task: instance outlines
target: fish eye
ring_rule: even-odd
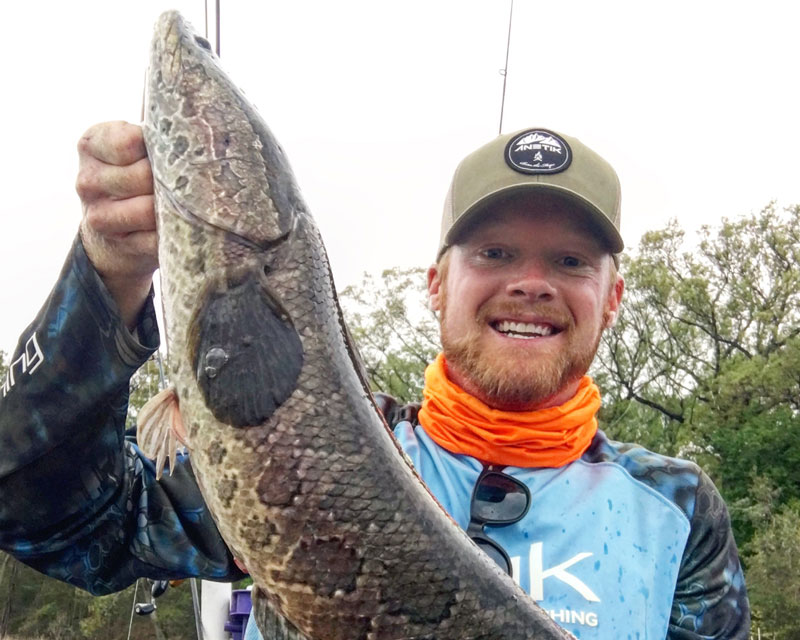
[[[204,38],[200,36],[195,36],[195,40],[197,44],[201,46],[203,48],[211,52],[212,50],[210,43]]]

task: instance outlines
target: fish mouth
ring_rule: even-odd
[[[158,39],[154,39],[154,45],[155,49],[152,58],[157,64],[151,64],[151,70],[158,72],[163,83],[167,86],[174,86],[180,77],[182,58],[182,34],[187,32],[185,22],[181,16],[175,12],[170,12],[162,15],[156,30],[163,35]]]
[[[289,166],[277,142],[243,94],[230,84],[209,44],[176,11],[163,13],[159,20],[153,40],[145,95],[144,134],[151,160],[157,198],[167,203],[179,216],[193,225],[227,233],[240,245],[267,250],[285,241],[296,227],[304,209]],[[214,206],[203,204],[208,197],[214,198]]]
[[[161,35],[153,41],[154,50],[151,56],[151,71],[160,73],[165,86],[175,86],[180,80],[182,69],[184,54],[198,58],[206,57],[216,64],[218,59],[213,49],[207,39],[199,35],[191,24],[177,11],[169,11],[162,14],[156,26],[156,32]]]
[[[560,324],[556,324],[551,321],[538,320],[534,321],[528,321],[508,319],[497,319],[489,322],[489,326],[496,332],[506,337],[527,340],[544,338],[556,335],[562,332],[563,328]]]

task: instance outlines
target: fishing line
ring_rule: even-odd
[[[197,584],[197,578],[193,577],[190,580],[193,610],[197,636],[198,640],[203,640],[203,630],[201,622],[201,614],[199,604],[199,594]],[[159,376],[159,389],[163,391],[167,386],[161,349],[156,350],[156,359]],[[162,327],[165,322],[162,303],[161,310]]]
[[[127,640],[130,640],[131,636],[132,628],[132,624],[136,603],[136,598],[138,590],[139,579],[137,579],[135,584],[135,588],[133,596],[133,602],[129,622],[129,627],[128,631]]]
[[[505,66],[500,72],[504,79],[503,82],[499,128],[498,135],[502,134],[503,119],[506,90],[508,71],[508,66],[512,25],[513,9],[514,0],[511,0],[510,7],[508,28],[507,41],[507,45],[505,61]]]

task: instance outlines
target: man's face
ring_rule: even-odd
[[[573,397],[596,352],[602,331],[613,323],[625,284],[616,274],[611,257],[588,225],[584,214],[559,199],[539,195],[536,199],[514,200],[498,204],[478,225],[465,232],[440,263],[429,269],[428,282],[432,308],[440,312],[442,342],[450,380],[495,409],[526,410],[555,406]]]

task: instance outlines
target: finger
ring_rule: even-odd
[[[156,222],[153,195],[143,195],[121,200],[101,200],[88,206],[85,213],[86,223],[92,230],[101,235],[122,235],[142,231],[147,232],[156,230]]]
[[[107,164],[122,166],[129,165],[147,156],[141,127],[122,121],[114,121],[95,125],[86,131],[79,141],[78,145],[79,155],[93,157]]]
[[[102,277],[130,279],[149,277],[158,266],[158,237],[156,231],[140,231],[124,234],[100,235],[84,224],[81,228],[81,235],[86,253],[95,268]]]
[[[150,164],[148,159],[144,158],[124,167],[102,163],[94,158],[87,158],[81,164],[76,182],[76,190],[81,199],[86,203],[105,198],[123,199],[153,193],[153,178]]]

